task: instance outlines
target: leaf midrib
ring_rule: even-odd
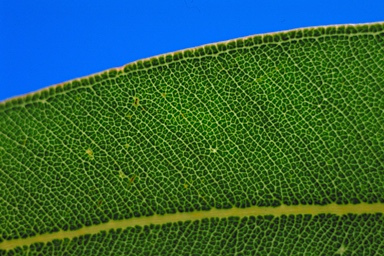
[[[151,225],[162,225],[168,223],[195,221],[210,218],[221,218],[238,217],[240,218],[252,216],[262,216],[271,215],[274,217],[279,217],[283,215],[306,215],[331,214],[340,216],[348,214],[367,214],[384,213],[384,204],[380,203],[370,204],[367,203],[342,205],[333,203],[326,205],[283,205],[276,207],[261,207],[255,206],[244,208],[218,209],[214,208],[208,211],[199,211],[160,215],[155,215],[147,217],[132,218],[123,220],[112,220],[106,223],[96,225],[86,226],[76,230],[61,230],[57,232],[39,235],[23,239],[18,239],[3,241],[0,245],[0,250],[11,250],[17,247],[29,246],[35,243],[46,243],[57,239],[61,240],[65,238],[70,239],[84,235],[90,235],[99,233],[105,231],[121,229],[125,229],[130,227]]]

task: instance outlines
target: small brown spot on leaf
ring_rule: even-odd
[[[139,98],[138,97],[134,97],[134,100],[133,105],[137,108],[139,105]]]
[[[130,179],[130,183],[133,183],[136,177],[135,173]]]

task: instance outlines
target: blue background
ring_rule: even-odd
[[[378,21],[384,21],[384,1],[365,0],[331,1],[257,1],[223,0],[219,1],[207,0],[188,0],[126,1],[50,0],[36,0],[34,1],[0,1],[0,100],[37,90],[47,86],[126,64],[139,59],[186,48],[256,34],[291,29],[300,27],[350,23],[362,23]]]

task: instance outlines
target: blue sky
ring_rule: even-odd
[[[0,100],[34,91],[51,85],[123,65],[139,59],[196,46],[256,34],[312,26],[351,23],[362,23],[378,21],[384,21],[384,1],[380,0],[300,1],[286,1],[192,0],[122,1],[54,0],[36,0],[34,1],[0,1]]]

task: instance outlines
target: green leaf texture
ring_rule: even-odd
[[[35,93],[0,103],[0,255],[122,255],[220,255],[384,255],[384,23],[309,28],[248,37],[159,56],[129,64],[123,67],[51,87]]]

